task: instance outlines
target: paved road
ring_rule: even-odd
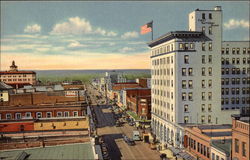
[[[149,144],[145,143],[141,141],[135,141],[136,145],[134,146],[130,146],[126,143],[124,141],[122,137],[122,134],[124,134],[131,138],[133,130],[137,129],[131,126],[129,126],[126,122],[123,126],[119,127],[116,127],[115,124],[114,113],[109,109],[107,109],[111,106],[101,105],[96,105],[97,100],[95,95],[93,94],[98,94],[100,93],[90,87],[87,89],[92,93],[91,98],[93,106],[97,119],[97,133],[99,136],[103,136],[104,141],[107,145],[107,148],[111,159],[114,160],[118,160],[125,159],[123,160],[134,159],[142,159],[149,160],[160,159],[160,153],[156,151],[149,148]]]

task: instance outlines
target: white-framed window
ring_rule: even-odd
[[[6,116],[7,121],[8,120],[12,119],[12,117],[11,113],[7,113]]]
[[[36,112],[36,118],[42,118],[42,112]]]
[[[67,111],[64,112],[64,117],[69,117],[69,112]]]
[[[52,112],[47,112],[46,115],[47,118],[51,118],[52,116]]]
[[[73,111],[73,116],[76,117],[78,116],[78,111]]]
[[[57,112],[57,117],[62,117],[62,112]]]
[[[15,119],[21,119],[22,118],[21,113],[15,113]]]
[[[26,118],[31,118],[31,112],[26,112],[25,115]]]

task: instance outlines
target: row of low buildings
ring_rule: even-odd
[[[18,71],[14,61],[13,61],[9,71],[0,72],[0,132],[1,136],[0,140],[3,145],[0,148],[1,149],[11,149],[11,145],[15,145],[17,149],[24,147],[18,143],[28,143],[34,139],[40,140],[41,137],[49,141],[53,141],[58,138],[64,139],[63,142],[68,141],[67,143],[75,142],[74,137],[80,142],[82,142],[84,138],[88,138],[90,134],[89,121],[89,117],[87,111],[88,105],[85,93],[85,86],[79,83],[66,83],[54,85],[36,85],[36,73],[32,71]],[[28,81],[29,73],[32,73],[33,81]],[[23,139],[26,141],[19,141]]]
[[[106,72],[105,77],[103,77],[98,80],[95,80],[91,83],[99,89],[99,91],[103,93],[103,95],[107,96],[107,99],[111,100],[114,104],[120,107],[124,110],[130,111],[134,113],[139,118],[136,120],[150,120],[151,118],[151,82],[150,78],[140,78],[133,81],[129,81],[125,79],[122,75],[114,71],[110,72]]]

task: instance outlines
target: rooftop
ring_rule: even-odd
[[[4,82],[0,82],[0,90],[6,90],[13,89],[13,87],[6,84]]]
[[[232,136],[232,132],[226,131],[228,132],[204,132],[202,133],[210,137],[221,137],[228,136]]]
[[[231,149],[232,140],[231,139],[228,139],[224,140],[213,140],[212,143],[212,147],[213,147],[225,153],[227,154],[225,155],[230,155]]]
[[[22,157],[19,156],[24,155],[22,156],[26,155],[22,153],[26,152],[28,155],[28,157],[24,159],[26,160],[37,159],[41,160],[58,159],[62,160],[65,159],[72,159],[76,160],[85,159],[94,159],[94,155],[90,143],[77,143],[79,144],[62,145],[58,146],[54,146],[42,148],[37,148],[20,150],[4,151],[0,151],[0,159],[11,160],[15,160]]]
[[[183,39],[185,41],[211,41],[211,39],[206,36],[201,32],[193,31],[176,31],[172,32],[169,32],[154,40],[148,43],[149,48],[150,47],[153,47],[160,44],[165,42],[176,38],[179,39]]]
[[[232,128],[232,125],[230,124],[223,124],[221,125],[199,125],[198,128],[202,130],[207,129],[228,129]]]
[[[242,115],[236,114],[238,115],[232,115],[233,118],[239,121],[244,122],[249,124],[250,122],[250,116],[248,115]]]
[[[32,71],[0,71],[0,75],[9,74],[36,74],[36,72]]]

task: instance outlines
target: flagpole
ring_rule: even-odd
[[[152,21],[152,31],[151,34],[152,32],[151,36],[153,42],[153,19]]]

